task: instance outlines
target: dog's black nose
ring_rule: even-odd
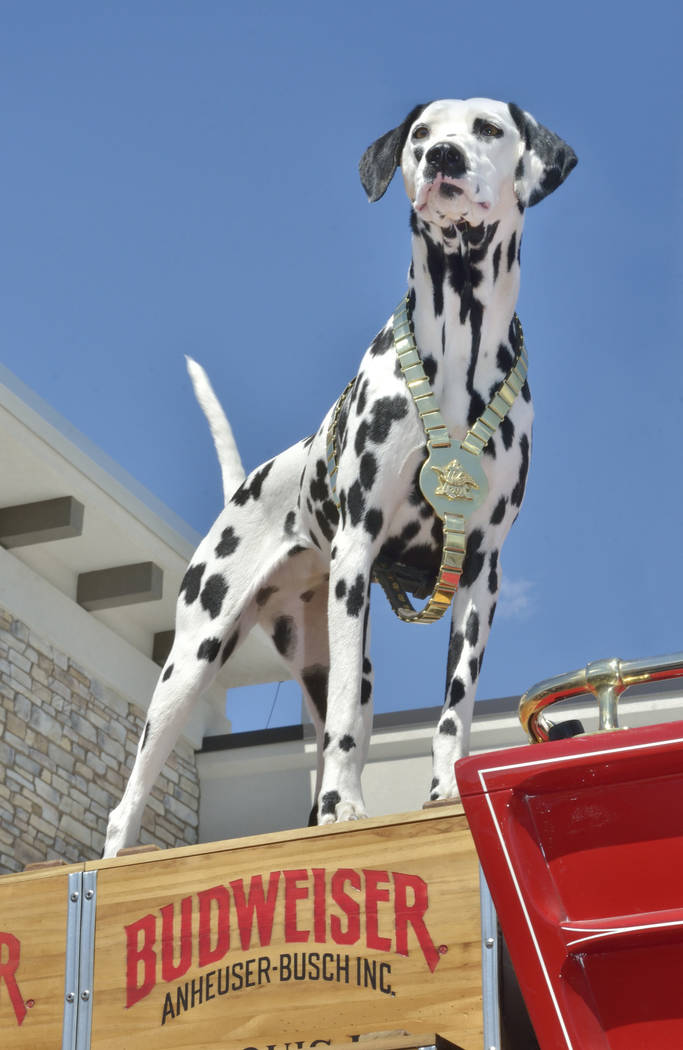
[[[466,171],[466,163],[464,154],[455,144],[447,142],[438,142],[427,151],[425,159],[428,165],[442,174],[455,178],[463,176]]]

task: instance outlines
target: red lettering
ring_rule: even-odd
[[[330,931],[333,941],[337,944],[356,944],[360,937],[360,907],[358,901],[347,893],[344,888],[347,881],[355,890],[360,890],[361,884],[360,875],[355,870],[339,868],[332,877],[330,887],[331,897],[347,917],[348,923],[344,930],[339,916],[332,914],[330,918]]]
[[[430,971],[434,971],[440,959],[439,951],[435,946],[427,929],[424,919],[429,905],[427,885],[420,876],[393,872],[395,891],[395,913],[396,947],[397,954],[408,956],[408,926],[412,926]],[[409,906],[407,896],[409,888],[412,892],[413,902]]]
[[[172,903],[160,909],[162,919],[161,948],[161,969],[162,979],[166,982],[177,980],[189,970],[192,960],[192,896],[182,898],[180,905],[181,914],[180,933],[180,958],[178,964],[174,962],[175,924],[175,905]]]
[[[256,916],[261,946],[268,946],[271,941],[274,913],[280,875],[280,871],[275,871],[270,873],[267,894],[264,894],[262,875],[251,877],[248,897],[244,892],[244,880],[240,879],[230,882],[236,911],[242,950],[250,949],[254,915]]]
[[[429,886],[420,876],[383,870],[342,868],[329,872],[325,867],[270,872],[232,881],[228,886],[218,885],[195,893],[198,911],[193,931],[194,894],[160,908],[160,949],[157,945],[157,918],[152,913],[125,927],[127,942],[126,975],[126,1007],[131,1007],[151,993],[157,983],[157,962],[160,961],[160,979],[167,983],[177,981],[187,973],[194,959],[201,970],[221,961],[230,951],[231,890],[241,949],[250,950],[256,923],[261,947],[270,946],[281,881],[283,875],[284,941],[290,943],[313,941],[322,945],[328,937],[337,945],[359,944],[363,930],[362,911],[365,915],[365,941],[368,949],[409,956],[409,942],[414,936],[432,973],[441,959],[427,928],[426,919],[429,906]],[[5,982],[20,1025],[26,1012],[15,978],[19,957],[19,941],[10,935],[0,933],[0,985]],[[305,914],[312,910],[312,929],[300,928],[299,922],[306,923],[298,902],[311,900]]]
[[[125,927],[127,943],[126,996],[126,1008],[130,1007],[147,996],[153,989],[156,983],[156,954],[153,947],[156,939],[156,920],[154,915],[150,914]],[[142,980],[138,984],[139,970],[142,965]],[[139,942],[142,933],[142,946]]]
[[[225,886],[219,885],[197,893],[199,905],[198,948],[198,967],[204,967],[221,960],[229,950],[230,942],[229,911],[229,892]],[[211,948],[212,914],[212,907],[216,904],[214,925],[216,932],[216,944]]]
[[[387,871],[364,870],[366,889],[366,941],[369,948],[385,951],[391,950],[392,942],[390,938],[380,937],[378,929],[378,903],[389,901],[390,897],[389,889],[379,889],[380,882],[389,884],[390,880]]]
[[[312,872],[314,879],[314,938],[317,943],[324,943],[326,939],[326,869],[314,868]]]
[[[20,961],[20,941],[13,934],[0,932],[0,986],[4,980],[15,1015],[17,1024],[21,1025],[27,1013],[27,1009],[17,983],[16,974]],[[7,949],[7,958],[3,960],[3,948]]]
[[[308,941],[311,931],[297,929],[297,900],[308,898],[308,886],[299,886],[299,883],[308,882],[307,871],[302,868],[284,872],[285,880],[285,939],[287,943]]]

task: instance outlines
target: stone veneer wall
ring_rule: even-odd
[[[61,857],[69,863],[101,856],[108,813],[121,797],[137,748],[145,716],[133,703],[106,687],[0,607],[0,874],[21,870],[27,863]],[[200,791],[193,749],[182,739],[162,772],[149,800],[140,837],[142,842],[154,842],[165,848],[197,842]]]

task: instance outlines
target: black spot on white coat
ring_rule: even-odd
[[[350,520],[352,525],[358,525],[363,517],[365,506],[365,498],[359,481],[357,480],[349,488],[347,500],[347,507]]]
[[[278,591],[278,587],[266,585],[258,590],[255,597],[256,604],[260,609],[267,603],[270,597]]]
[[[251,474],[242,484],[233,495],[230,502],[238,506],[244,506],[250,499],[259,500],[262,487],[274,464],[274,460],[270,460]]]
[[[190,605],[196,600],[199,595],[201,586],[201,580],[206,567],[205,562],[189,567],[186,572],[181,583],[179,593],[184,594],[184,598],[186,605]]]
[[[315,664],[303,669],[302,674],[302,680],[321,720],[324,721],[326,716],[327,700],[328,678],[328,668],[320,664]]]
[[[209,614],[213,620],[220,614],[222,608],[223,602],[228,590],[228,585],[221,574],[214,574],[208,577],[201,592],[200,600],[202,606]]]
[[[526,434],[522,434],[520,440],[521,462],[518,479],[511,495],[511,502],[515,507],[520,507],[523,499],[528,471],[529,465],[529,441]]]
[[[370,509],[366,514],[364,520],[364,527],[373,540],[376,539],[383,525],[383,515],[381,509]]]
[[[321,503],[328,497],[327,464],[320,458],[316,464],[316,475],[310,485],[310,495],[315,502]]]
[[[466,691],[463,681],[458,676],[452,681],[449,693],[449,707],[453,707],[463,699]]]
[[[221,655],[221,664],[225,664],[235,650],[239,637],[239,631],[235,630],[227,640],[223,648]]]
[[[330,543],[334,537],[335,531],[325,515],[324,510],[319,508],[315,513],[316,520],[322,534],[328,543]],[[311,532],[311,537],[318,547],[320,546]]]
[[[484,564],[485,558],[484,554],[480,549],[483,542],[483,534],[480,529],[474,529],[467,540],[465,557],[463,565],[463,569],[460,581],[460,587],[467,587],[472,585],[476,580],[480,574]]]
[[[454,672],[461,658],[464,646],[464,636],[461,631],[457,631],[452,634],[449,646],[447,671],[448,680]]]
[[[502,245],[500,241],[496,245],[492,258],[493,272],[493,282],[497,281],[499,271],[501,255]]]
[[[296,646],[296,628],[294,620],[289,616],[284,615],[279,617],[274,621],[272,638],[276,648],[281,655],[286,658],[291,656]]]
[[[358,617],[364,605],[366,587],[364,577],[359,574],[354,584],[349,588],[346,606],[347,612],[350,617]]]
[[[512,367],[514,359],[513,355],[508,347],[503,344],[501,344],[498,349],[496,359],[499,370],[504,373],[508,373]]]
[[[205,660],[210,663],[214,662],[218,655],[221,645],[220,639],[214,637],[210,637],[202,641],[197,652],[197,660]]]
[[[367,451],[362,456],[359,467],[359,476],[362,487],[367,491],[371,489],[374,483],[377,472],[377,461],[375,455]]]
[[[233,554],[237,548],[240,542],[240,538],[235,535],[233,526],[229,526],[223,530],[220,540],[215,549],[215,555],[219,558],[224,558]]]
[[[504,517],[507,504],[507,500],[505,497],[501,497],[491,515],[490,522],[491,525],[496,525],[501,523]]]
[[[391,326],[387,326],[376,336],[370,348],[370,355],[377,356],[385,354],[393,345],[393,332]]]
[[[515,261],[517,252],[517,239],[516,232],[513,232],[508,245],[507,252],[507,268],[510,272]]]
[[[476,610],[474,608],[470,613],[467,621],[465,635],[466,639],[470,646],[475,646],[478,640],[479,634],[479,616]]]
[[[437,373],[438,367],[436,360],[432,355],[424,355],[422,361],[425,373],[431,384],[433,384]]]
[[[335,790],[324,793],[321,799],[320,811],[321,815],[331,815],[335,813],[336,807],[341,800],[340,794]]]
[[[512,420],[507,416],[501,422],[499,429],[505,449],[509,450],[512,446],[514,437],[515,429]]]
[[[490,554],[490,562],[488,584],[489,592],[493,595],[497,594],[499,584],[498,569],[498,562],[499,552],[496,550]]]

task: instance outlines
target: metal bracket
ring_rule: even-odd
[[[499,962],[497,918],[493,902],[483,871],[480,866],[479,870],[480,882],[480,902],[482,949],[482,988],[484,1044],[485,1050],[501,1050],[500,1004],[499,989]]]
[[[90,1050],[92,1018],[92,1001],[96,900],[96,871],[71,873],[68,878],[68,896],[64,1006],[61,1050]]]

